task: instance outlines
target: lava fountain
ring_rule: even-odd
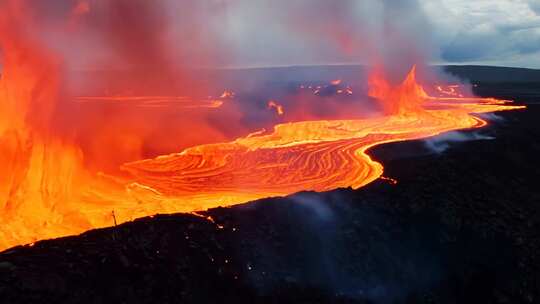
[[[3,69],[0,81],[0,163],[3,169],[0,178],[0,250],[45,239],[77,234],[90,229],[104,227],[159,213],[194,212],[218,206],[228,206],[271,196],[282,196],[305,190],[325,191],[343,187],[359,188],[381,177],[384,167],[369,157],[368,148],[385,143],[425,138],[449,131],[483,127],[487,123],[474,114],[523,108],[507,101],[488,98],[464,97],[457,93],[457,87],[439,87],[440,96],[430,96],[417,81],[415,67],[400,85],[389,85],[383,72],[375,69],[369,80],[369,95],[381,103],[385,116],[360,119],[342,119],[298,121],[275,125],[272,130],[258,131],[232,141],[192,146],[178,153],[134,161],[127,160],[118,168],[109,172],[93,172],[85,163],[86,152],[68,132],[57,130],[65,114],[60,108],[70,105],[61,97],[60,60],[18,30],[33,27],[17,6],[17,1],[11,1],[9,9],[0,15],[0,39]],[[131,103],[141,107],[176,107],[193,111],[219,110],[226,100],[234,96],[227,91],[221,97],[195,100],[179,96],[117,96],[111,97],[85,96],[77,98],[75,103],[91,103],[102,102]],[[288,115],[282,106],[274,101],[267,105],[280,116]],[[116,151],[102,145],[102,154],[112,158]],[[95,121],[95,127],[101,126],[102,121]]]

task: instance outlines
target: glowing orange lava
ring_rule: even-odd
[[[278,115],[282,115],[284,114],[284,110],[283,106],[272,100],[268,102],[268,108],[271,109],[275,109],[275,110]]]
[[[196,146],[174,154],[124,164],[121,169],[129,174],[121,177],[102,174],[89,178],[78,167],[78,155],[76,150],[57,142],[34,142],[31,152],[25,152],[25,144],[16,136],[5,131],[2,142],[13,141],[17,151],[2,151],[2,163],[24,166],[24,173],[17,167],[7,168],[12,175],[8,180],[2,180],[3,198],[10,198],[3,206],[0,249],[37,240],[79,233],[92,228],[103,227],[158,213],[191,212],[218,206],[226,206],[266,197],[286,195],[304,190],[324,191],[344,187],[359,188],[382,176],[383,166],[369,157],[366,152],[371,147],[384,143],[424,138],[448,131],[482,127],[487,123],[473,114],[522,108],[517,106],[507,105],[508,101],[484,98],[438,97],[431,97],[416,83],[413,69],[401,86],[391,87],[382,79],[371,78],[371,94],[382,102],[389,116],[357,120],[302,121],[277,125],[271,133],[256,133],[230,142]],[[10,163],[5,156],[24,159]]]
[[[129,106],[148,107],[167,107],[190,108],[220,108],[223,104],[222,96],[218,99],[212,99],[210,98],[202,100],[194,100],[188,97],[182,96],[90,96],[86,97],[78,97],[77,102],[103,102],[130,103]]]
[[[381,177],[384,166],[370,158],[366,151],[373,146],[385,143],[430,137],[447,131],[482,127],[487,123],[474,114],[523,108],[506,101],[489,98],[461,97],[455,88],[438,88],[442,96],[432,97],[417,83],[414,68],[401,85],[391,86],[381,72],[372,73],[369,94],[381,103],[386,115],[367,119],[302,121],[278,124],[269,132],[256,132],[232,141],[194,146],[178,153],[125,163],[115,172],[93,172],[85,162],[88,157],[83,148],[62,125],[69,114],[58,112],[71,105],[61,98],[58,59],[34,42],[24,30],[37,27],[24,17],[24,9],[17,0],[0,5],[4,13],[0,14],[0,42],[3,68],[0,83],[0,162],[3,171],[0,175],[0,250],[22,244],[32,244],[38,240],[76,234],[90,229],[115,225],[140,217],[161,213],[194,212],[218,206],[228,206],[266,197],[286,195],[305,190],[324,191],[344,187],[359,188]],[[190,111],[222,109],[224,100],[234,97],[234,93],[226,91],[218,98],[194,100],[183,97],[159,96],[78,97],[78,103],[125,103],[143,107],[181,107]],[[113,124],[115,116],[108,120],[92,122],[96,137],[114,135],[110,143],[120,140],[129,148],[141,146],[141,139],[115,129],[122,124]],[[94,147],[100,156],[108,160],[123,153],[106,145]],[[271,106],[280,115],[287,115],[276,102]],[[147,122],[141,118],[137,123],[143,125]],[[343,92],[353,93],[348,86]],[[315,95],[323,87],[317,85]],[[333,86],[342,82],[334,81]]]

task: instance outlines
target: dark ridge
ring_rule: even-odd
[[[537,88],[540,81],[540,70],[536,69],[521,68],[488,66],[466,65],[449,65],[447,66],[442,66],[445,71],[463,80],[475,83],[537,83]]]

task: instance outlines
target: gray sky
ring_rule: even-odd
[[[433,26],[434,44],[438,47],[440,59],[445,62],[468,63],[468,62],[490,64],[540,68],[540,0],[421,0],[421,4]]]
[[[383,63],[389,66],[403,66],[407,68],[416,63],[477,64],[540,68],[540,0],[196,0],[129,0],[119,1],[77,0],[90,3],[88,15],[82,17],[82,30],[76,34],[53,32],[42,26],[35,26],[31,29],[63,52],[72,66],[81,68],[118,65],[130,60],[134,63],[145,61],[161,64],[172,62],[180,65],[235,66],[271,66],[350,63]],[[40,22],[59,19],[57,14],[68,11],[74,0],[63,0],[45,4],[41,1],[28,1],[42,14],[51,18],[42,18]]]
[[[398,5],[397,14],[389,21],[407,29],[400,34],[414,41],[410,44],[392,43],[379,49],[386,51],[401,45],[403,51],[413,48],[424,49],[425,60],[435,63],[470,64],[483,64],[540,68],[540,0],[351,0],[332,1],[322,0],[302,0],[276,1],[259,0],[255,1],[229,1],[233,4],[225,25],[225,37],[236,50],[237,59],[233,65],[277,65],[354,62],[369,61],[365,56],[365,49],[359,49],[345,55],[332,40],[318,34],[320,39],[297,31],[295,25],[290,24],[286,16],[290,16],[307,24],[307,28],[324,28],[326,23],[329,27],[339,23],[345,33],[362,43],[380,44],[376,40],[387,41],[387,35],[377,31],[377,22],[385,18],[380,6],[385,4],[387,11]],[[345,7],[345,13],[335,6]]]

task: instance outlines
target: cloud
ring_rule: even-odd
[[[540,2],[539,2],[536,0],[530,0],[529,3],[530,8],[538,15],[540,16]]]
[[[120,0],[113,3],[96,0],[86,0],[90,10],[82,17],[83,31],[67,43],[61,43],[61,37],[53,41],[52,46],[64,48],[64,53],[73,54],[67,59],[80,66],[107,65],[138,64],[142,61],[152,62],[154,66],[186,65],[254,66],[374,62],[374,57],[392,67],[409,66],[423,59],[454,63],[482,63],[536,67],[540,67],[540,0],[383,0],[344,0],[338,1],[316,0],[291,0],[287,1],[265,0],[208,0],[192,1],[156,0],[151,3],[141,0]],[[51,5],[32,2],[44,16],[51,16],[51,21],[59,20],[58,14],[67,14],[75,0],[60,0]],[[138,56],[124,56],[125,52]],[[170,59],[163,63],[162,58]]]
[[[435,0],[379,1],[323,1],[292,0],[285,2],[263,0],[255,2],[238,0],[229,6],[229,18],[226,24],[224,34],[235,50],[236,57],[233,64],[250,65],[320,64],[342,62],[373,62],[373,57],[381,55],[388,66],[410,65],[410,61],[416,61],[420,58],[449,63],[478,63],[535,67],[540,66],[540,30],[540,2],[535,0]],[[398,37],[393,36],[393,29],[398,29]]]
[[[540,52],[540,2],[529,0],[478,0],[474,1],[458,0],[423,0],[422,4],[434,28],[435,42],[440,51],[440,59],[445,62],[465,63],[470,62],[479,63],[484,62],[494,64],[534,67],[540,67],[540,57],[530,56]]]
[[[252,64],[259,65],[316,64],[333,63],[385,61],[390,66],[398,65],[388,61],[399,58],[399,63],[407,65],[407,69],[429,50],[431,35],[425,33],[430,30],[417,0],[388,1],[370,0],[361,1],[351,0],[334,1],[320,0],[296,0],[286,1],[264,0],[256,1],[240,0],[231,2],[224,34],[236,51],[236,62],[240,65]]]

